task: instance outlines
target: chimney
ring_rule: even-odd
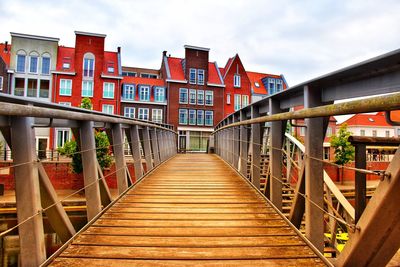
[[[168,52],[164,50],[163,53],[163,57],[165,57],[167,53]]]
[[[118,45],[117,50],[118,54],[122,53],[121,52],[121,47],[119,46]]]

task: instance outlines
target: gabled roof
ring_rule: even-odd
[[[233,57],[228,59],[228,60],[223,70],[223,74],[221,71],[222,76],[225,78],[226,75],[230,68],[236,55],[235,56],[235,57]]]
[[[263,78],[267,77],[267,74],[254,72],[246,71],[247,75],[251,84],[251,87],[254,94],[268,94],[268,91],[265,87],[262,81]]]
[[[69,47],[59,46],[58,48],[58,52],[56,70],[59,71],[64,71],[71,72],[75,70],[75,48]],[[65,69],[63,68],[63,64],[66,60],[67,61],[70,63],[70,67],[69,69]]]
[[[222,76],[220,76],[219,69],[214,61],[214,63],[209,62],[208,71],[208,83],[211,84],[223,85],[224,84],[222,80]]]
[[[11,46],[9,43],[6,48],[6,44],[2,43],[0,43],[0,56],[6,64],[8,68],[9,64],[10,66],[10,58],[11,50]]]
[[[122,82],[124,84],[133,84],[140,85],[138,84],[145,85],[156,86],[160,86],[164,87],[165,86],[164,81],[163,79],[145,78],[140,77],[136,77],[124,76]]]
[[[393,127],[386,122],[384,112],[379,112],[374,114],[372,113],[366,113],[356,114],[350,118],[340,124],[346,124],[349,126],[360,126],[381,127]]]

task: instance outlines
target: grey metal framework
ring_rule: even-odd
[[[303,178],[296,191],[295,199],[301,199],[305,208],[305,235],[322,253],[324,246],[324,212],[322,208],[324,204],[323,143],[330,116],[368,112],[400,110],[400,49],[389,53],[308,81],[268,97],[252,104],[228,116],[218,124],[214,133],[215,150],[218,155],[244,175],[243,170],[249,158],[249,151],[251,151],[250,168],[250,179],[255,187],[260,188],[260,151],[262,144],[264,128],[269,128],[269,154],[270,178],[266,194],[271,201],[278,209],[282,211],[282,199],[283,141],[287,124],[293,119],[305,119],[306,130],[304,160]],[[380,266],[388,262],[400,246],[399,236],[400,232],[400,211],[397,206],[400,195],[394,192],[400,189],[400,149],[398,149],[390,165],[384,174],[379,187],[355,226],[355,232],[337,260],[337,266],[362,266],[368,263]],[[291,211],[290,216],[298,227],[304,214],[304,209],[296,200],[293,206],[297,208]],[[392,94],[337,104],[332,104],[337,100],[386,94]],[[304,106],[303,110],[289,111],[296,106]],[[304,192],[303,197],[298,197]]]
[[[115,161],[118,193],[123,194],[133,182],[128,171],[124,154],[124,138],[126,134],[133,157],[136,181],[140,179],[146,174],[142,163],[146,162],[146,169],[147,173],[176,154],[176,133],[171,125],[159,124],[125,118],[93,111],[40,102],[30,101],[21,98],[0,94],[0,129],[8,145],[12,149],[13,161],[11,167],[15,168],[15,189],[17,204],[18,229],[20,238],[21,266],[38,266],[46,260],[45,245],[43,226],[43,211],[62,242],[68,241],[76,232],[63,207],[36,153],[35,146],[35,127],[56,127],[71,128],[78,145],[82,157],[85,195],[87,206],[87,217],[89,222],[95,218],[113,201],[103,174],[97,160],[94,133],[94,128],[101,128],[107,132],[112,148]],[[144,153],[144,162],[140,152],[142,146]]]

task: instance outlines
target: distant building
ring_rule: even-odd
[[[384,112],[379,112],[377,113],[367,113],[357,114],[348,119],[339,125],[346,124],[349,131],[354,135],[359,136],[382,137],[395,137],[395,130],[393,126],[387,123],[385,117]]]
[[[133,77],[149,78],[156,79],[160,78],[160,70],[154,69],[143,68],[137,67],[132,67],[122,66],[122,76]]]
[[[179,58],[167,56],[166,52],[163,52],[163,57],[161,70],[162,76],[165,80],[167,87],[167,97],[168,101],[167,114],[167,123],[174,125],[179,133],[178,142],[179,149],[185,149],[195,151],[205,151],[208,138],[213,131],[216,124],[224,118],[224,84],[223,79],[216,62],[209,62],[209,49],[200,47],[185,45],[185,58]]]
[[[256,102],[264,98],[268,95],[272,95],[288,88],[288,85],[283,75],[278,75],[262,73],[247,71],[247,75],[251,84],[251,103]]]

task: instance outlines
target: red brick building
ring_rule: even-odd
[[[247,75],[249,79],[250,83],[251,91],[251,104],[259,100],[260,100],[268,95],[273,94],[279,92],[288,88],[288,85],[283,75],[278,75],[262,73],[254,72],[247,71]]]
[[[7,44],[7,42],[5,43],[0,44],[0,93],[9,93],[9,87],[10,75],[11,75],[8,71],[10,63],[11,45]]]
[[[76,36],[75,47],[69,47],[59,46],[56,71],[53,71],[53,97],[52,102],[72,106],[80,106],[83,97],[89,97],[93,105],[93,109],[99,111],[112,114],[120,114],[120,92],[122,76],[120,53],[120,48],[115,52],[109,52],[104,50],[106,35],[93,33],[80,32],[76,31]],[[54,142],[50,145],[53,149],[61,145],[70,138],[70,134],[69,129],[56,129]]]
[[[238,54],[228,60],[224,68],[219,69],[223,77],[224,82],[225,86],[224,101],[224,117],[246,106],[250,103],[251,95],[251,85],[245,69],[240,58]]]
[[[223,79],[216,62],[209,62],[209,49],[205,48],[185,45],[185,58],[179,58],[168,56],[163,52],[161,72],[166,83],[168,104],[167,109],[167,123],[174,125],[179,133],[179,148],[195,151],[205,151],[208,138],[214,127],[224,116],[224,84]]]

